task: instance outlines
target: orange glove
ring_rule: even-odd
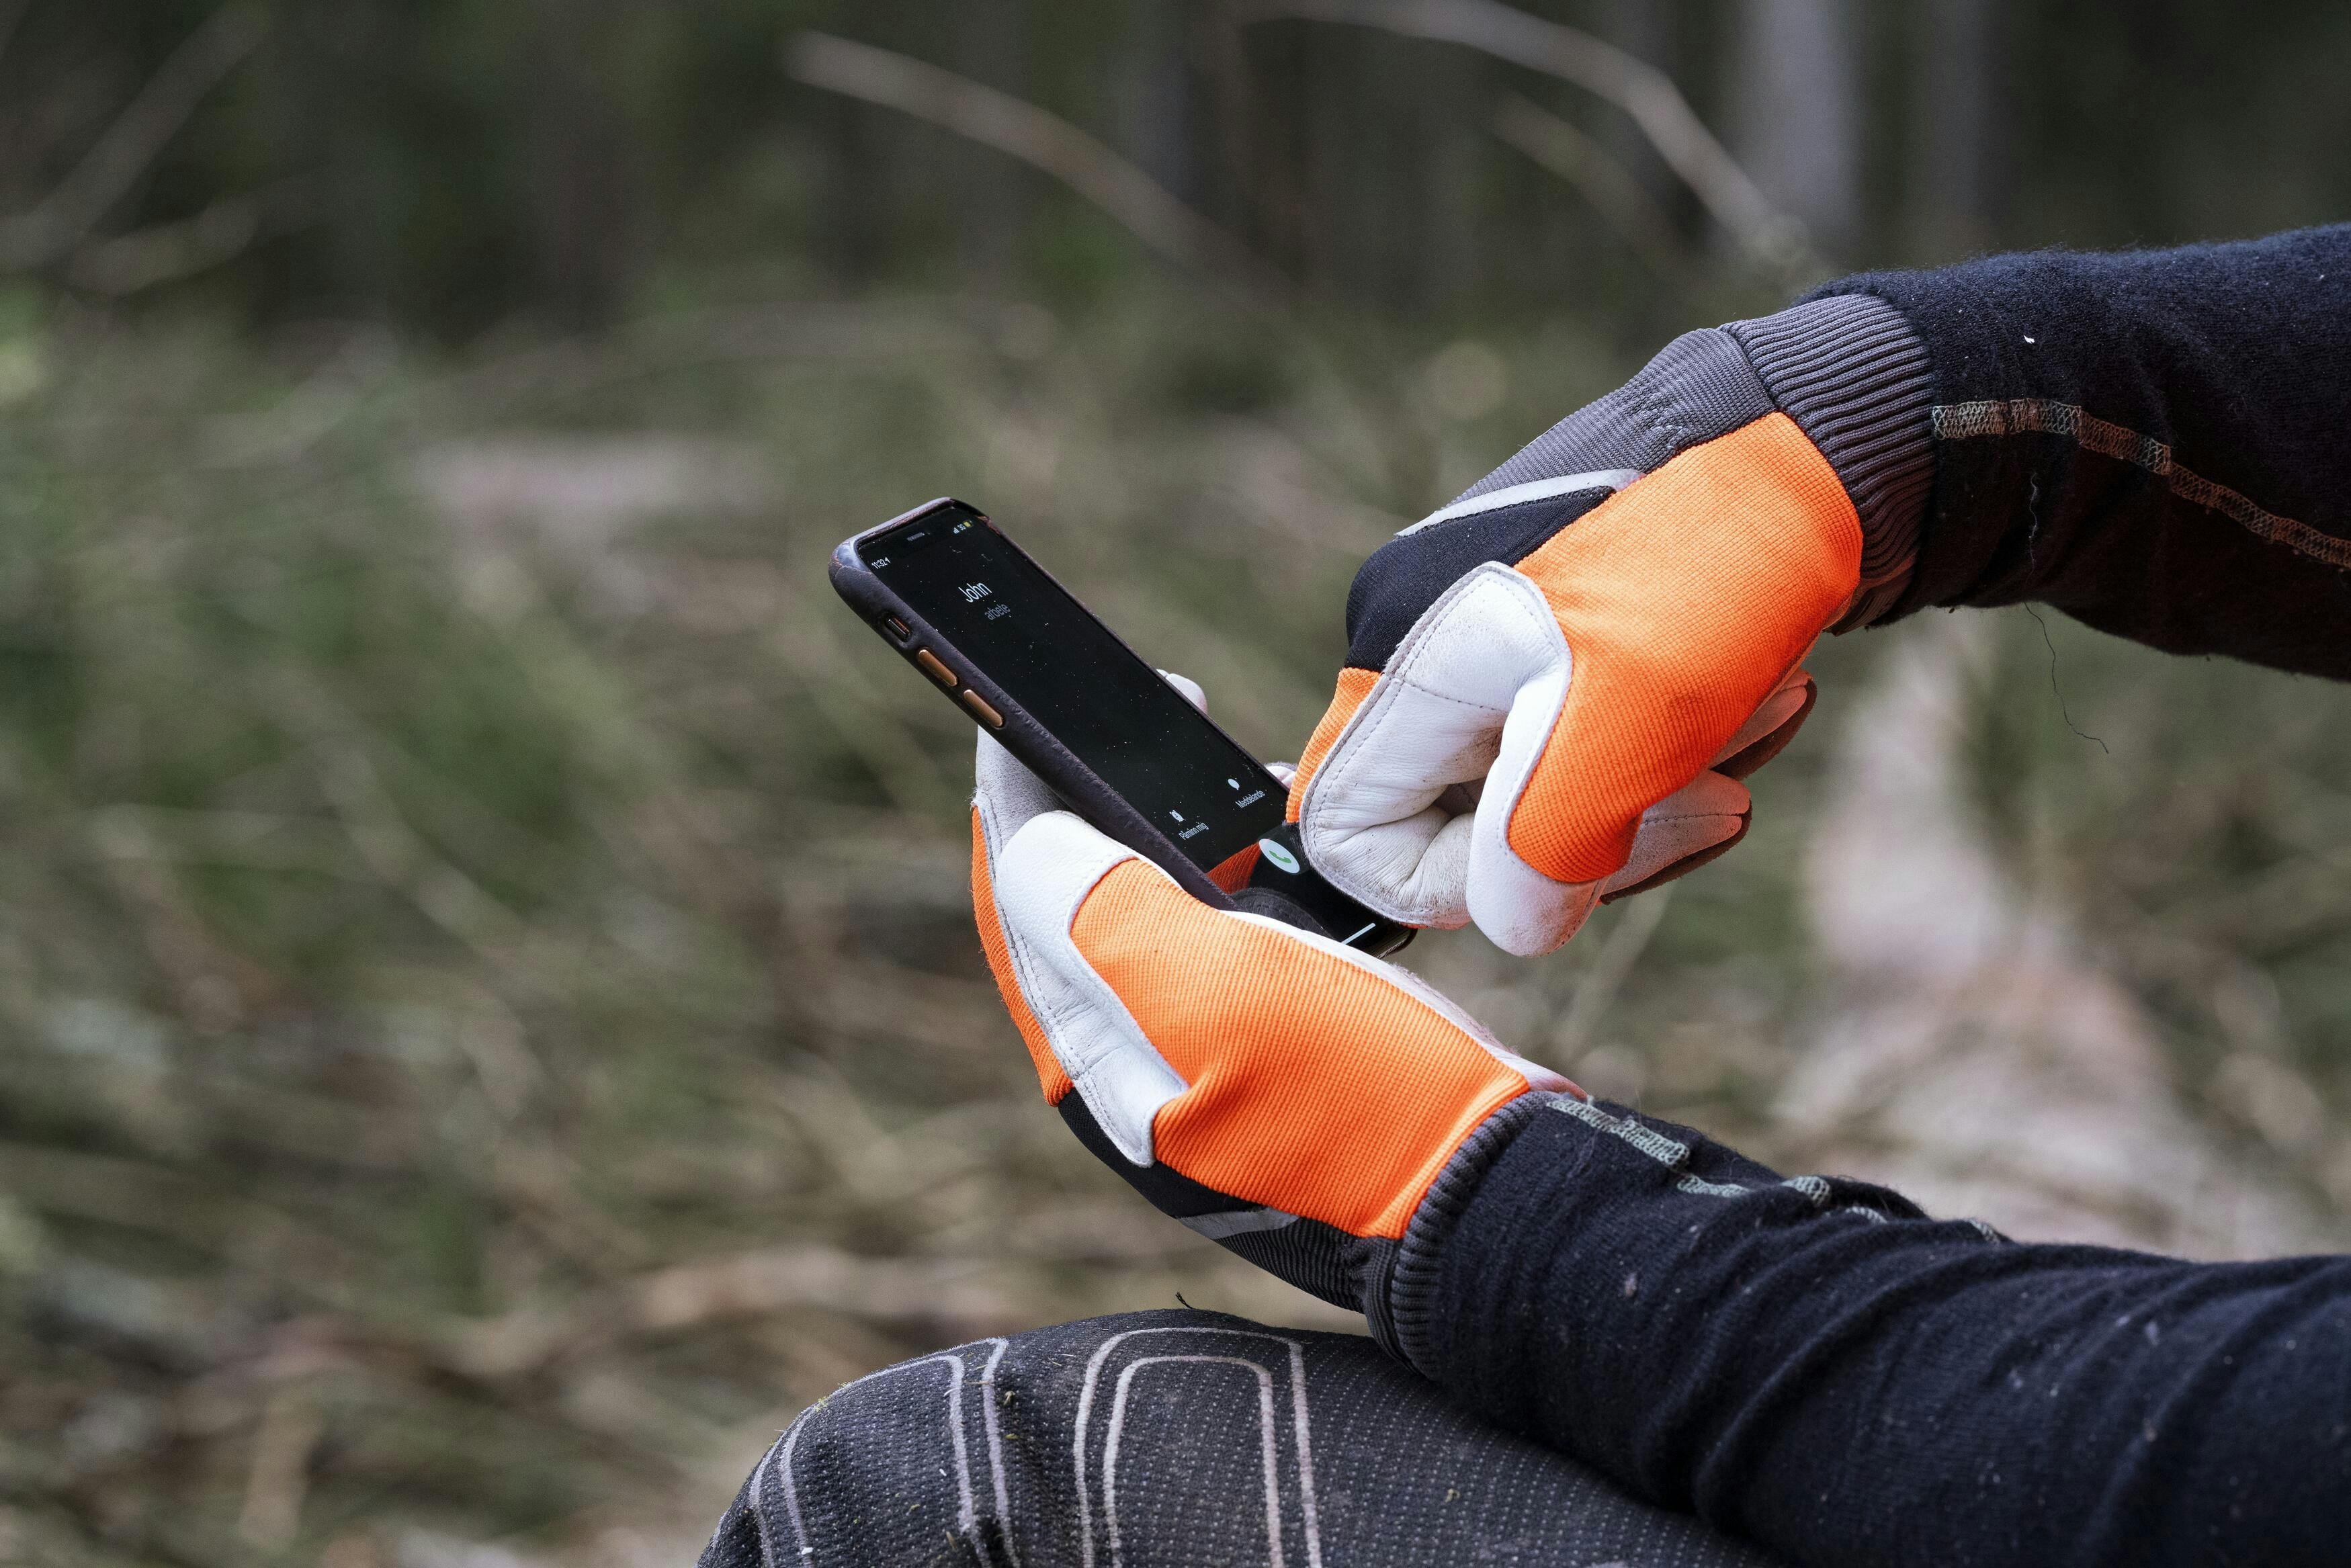
[[[1290,1281],[1348,1307],[1365,1307],[1364,1290],[1448,1161],[1495,1114],[1534,1090],[1573,1092],[1567,1081],[1507,1051],[1472,1019],[1405,970],[1263,916],[1208,907],[1184,892],[1162,870],[1060,808],[1048,788],[982,733],[974,801],[974,910],[992,969],[1051,1103],[1086,1145],[1165,1211]]]
[[[1739,781],[1785,745],[1812,706],[1815,687],[1800,663],[1822,632],[1844,616],[1865,620],[1892,600],[1931,471],[1925,355],[1907,326],[1882,301],[1848,297],[1677,340],[1627,387],[1562,423],[1462,497],[1402,534],[1366,561],[1350,595],[1348,665],[1301,762],[1290,803],[1310,856],[1327,879],[1380,914],[1416,925],[1477,925],[1508,952],[1538,954],[1568,940],[1596,903],[1667,881],[1729,849],[1747,830],[1750,798]]]

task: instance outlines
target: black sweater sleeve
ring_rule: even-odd
[[[1383,1338],[1460,1399],[1611,1474],[1644,1498],[1689,1511],[1806,1564],[2289,1565],[2343,1563],[2351,1552],[2351,1259],[2321,1258],[2204,1265],[2091,1247],[2011,1244],[1970,1221],[1933,1222],[1886,1190],[1810,1176],[1785,1180],[1686,1129],[1562,1098],[1529,1097],[1447,1172],[1405,1239]]]
[[[1873,294],[1895,308],[1923,340],[1932,370],[1935,480],[1924,510],[1906,522],[1917,530],[1908,581],[1874,611],[1879,621],[1928,606],[2045,601],[2094,626],[2176,653],[2224,653],[2286,669],[2351,678],[2351,224],[2290,233],[2256,242],[2108,255],[2049,252],[1995,256],[1936,271],[1862,275],[1828,286],[1823,295]]]

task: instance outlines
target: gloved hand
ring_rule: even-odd
[[[1388,1268],[1423,1198],[1462,1146],[1531,1091],[1576,1092],[1567,1081],[1506,1051],[1473,1019],[1406,971],[1262,916],[1211,908],[1183,891],[1160,869],[1061,808],[1047,788],[984,732],[978,741],[972,879],[975,912],[989,963],[1050,1103],[1088,1146],[1166,1213],[1303,1289],[1379,1319]]]
[[[1596,903],[1665,882],[1729,849],[1746,831],[1751,803],[1740,779],[1787,744],[1813,705],[1815,686],[1801,662],[1824,628],[1881,613],[1907,574],[1931,470],[1927,360],[1915,332],[1879,299],[1848,296],[1677,339],[1627,386],[1562,422],[1458,499],[1383,546],[1361,569],[1346,606],[1351,648],[1332,702],[1302,756],[1289,807],[1311,860],[1327,879],[1380,914],[1416,925],[1477,925],[1508,952],[1539,954],[1569,939]]]

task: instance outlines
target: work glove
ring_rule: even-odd
[[[1061,809],[1049,789],[984,732],[978,739],[972,876],[975,914],[991,970],[1035,1064],[1046,1098],[1088,1146],[1165,1212],[1294,1284],[1384,1323],[1385,1290],[1398,1249],[1426,1197],[1463,1149],[1523,1100],[1578,1092],[1563,1078],[1512,1054],[1460,1009],[1405,970],[1268,917],[1203,904],[1155,864]]]
[[[1893,308],[1867,296],[1833,298],[1677,339],[1629,384],[1562,421],[1447,507],[1406,529],[1366,560],[1346,604],[1351,647],[1332,701],[1301,759],[1289,806],[1311,860],[1325,878],[1381,915],[1418,926],[1476,925],[1505,951],[1531,956],[1566,942],[1596,904],[1667,882],[1730,848],[1747,831],[1751,801],[1740,780],[1787,745],[1815,700],[1803,657],[1824,629],[1882,615],[1904,586],[1931,476],[1930,385],[1923,346]]]

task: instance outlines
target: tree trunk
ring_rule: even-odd
[[[1916,152],[1909,200],[1910,244],[1921,262],[1946,262],[1991,246],[2001,204],[1998,0],[1928,0],[1917,19],[1919,122],[1915,129]]]
[[[1206,207],[1193,75],[1188,58],[1187,28],[1199,26],[1190,10],[1155,0],[1134,4],[1122,53],[1119,132],[1128,157],[1172,193],[1197,209]]]
[[[1805,225],[1815,247],[1832,259],[1852,256],[1861,242],[1860,122],[1858,51],[1848,0],[1742,0],[1731,91],[1732,149],[1770,200]]]
[[[600,69],[599,34],[611,26],[613,15],[604,5],[564,7],[541,0],[534,9],[538,68],[528,85],[528,212],[536,296],[543,308],[559,324],[575,330],[603,327],[612,319],[632,290],[643,255],[643,203],[636,140]]]

